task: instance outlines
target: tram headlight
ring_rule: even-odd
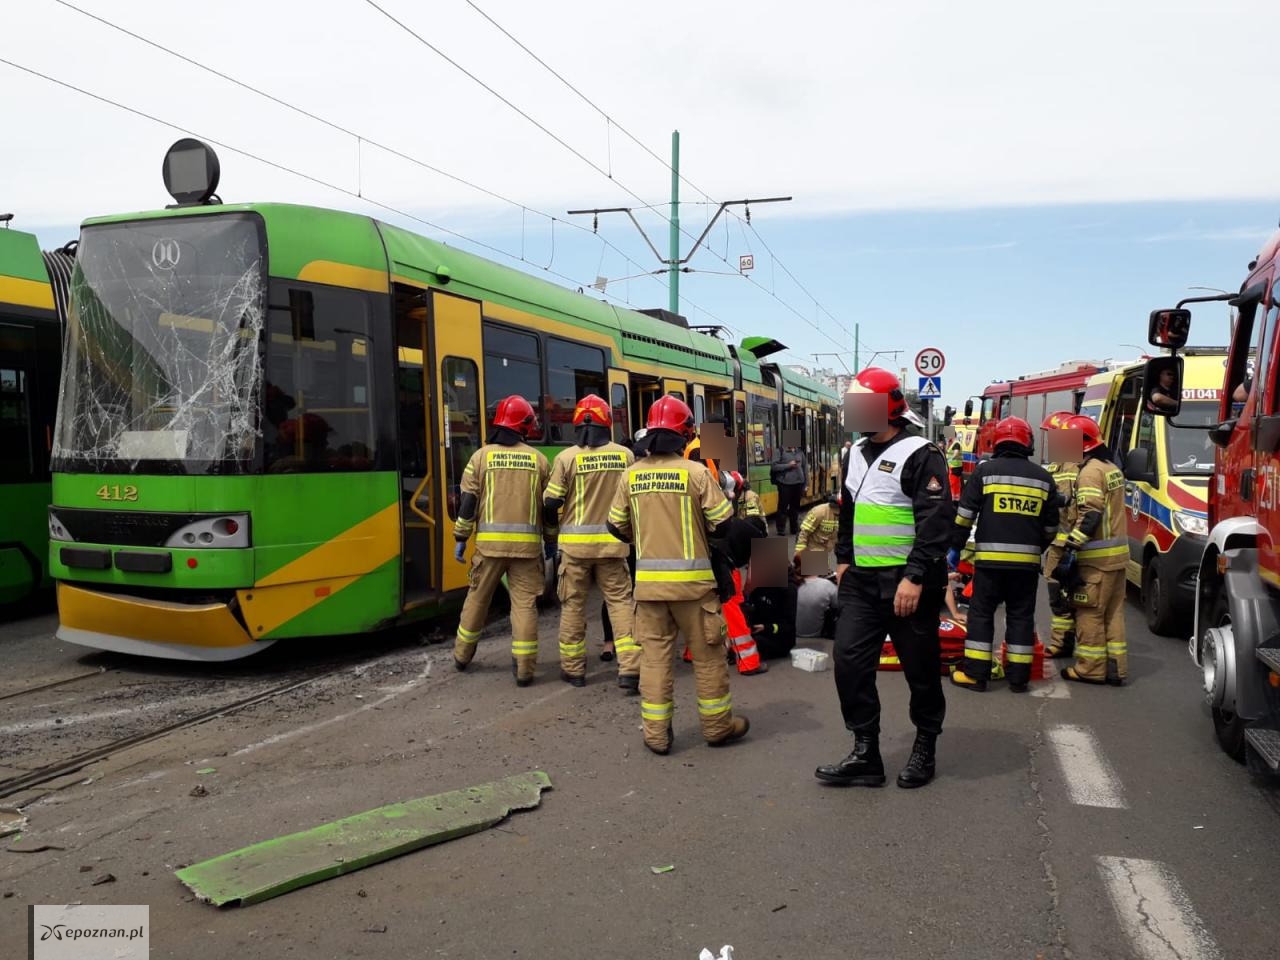
[[[1204,536],[1208,535],[1208,527],[1207,518],[1184,511],[1173,511],[1173,520],[1179,531],[1183,533]]]
[[[48,525],[50,540],[67,541],[74,541],[74,538],[63,525],[54,511],[50,509],[48,515]]]

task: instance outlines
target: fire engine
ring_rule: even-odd
[[[1277,382],[1277,328],[1280,324],[1280,237],[1278,233],[1249,265],[1249,274],[1237,294],[1186,299],[1173,308],[1151,313],[1148,334],[1151,344],[1170,348],[1171,354],[1148,361],[1142,394],[1149,410],[1170,418],[1169,425],[1176,428],[1184,401],[1183,358],[1176,353],[1187,341],[1192,316],[1185,304],[1225,299],[1237,310],[1214,424],[1207,432],[1217,451],[1209,489],[1207,542],[1198,567],[1193,633],[1189,641],[1189,653],[1202,670],[1204,691],[1218,742],[1226,753],[1246,763],[1252,773],[1273,775],[1280,771],[1280,556],[1274,537],[1280,529],[1280,386]]]
[[[966,478],[980,461],[992,455],[995,424],[1004,417],[1017,416],[1027,420],[1035,430],[1049,413],[1067,410],[1079,412],[1086,385],[1091,377],[1108,369],[1106,362],[1082,361],[1069,361],[1053,369],[1023,375],[1013,380],[996,382],[987,387],[980,398],[970,398],[964,406],[964,421],[967,429],[974,430],[971,444],[964,451],[964,474]],[[975,411],[975,399],[980,404]]]

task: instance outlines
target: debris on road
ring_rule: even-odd
[[[481,785],[377,808],[286,836],[274,838],[177,870],[174,875],[202,901],[218,906],[249,905],[422,848],[475,833],[499,823],[512,812],[538,807],[543,790],[552,788],[548,775],[538,770]]]
[[[650,868],[652,873],[659,875],[671,872],[675,870],[675,865],[668,865],[664,866],[651,866]]]
[[[699,960],[733,960],[734,952],[734,948],[730,945],[723,945],[719,955],[713,955],[708,948],[704,948],[699,955]]]
[[[106,873],[92,880],[91,886],[97,886],[109,883],[115,883],[117,878],[112,873]]]
[[[204,797],[208,795],[208,790],[202,784],[198,784],[189,792],[189,796],[196,797]]]
[[[212,767],[208,767],[197,770],[196,773],[199,775],[203,775],[212,774],[216,772],[216,768]]]

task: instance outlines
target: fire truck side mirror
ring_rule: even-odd
[[[1151,345],[1173,349],[1184,347],[1188,339],[1191,321],[1191,312],[1183,308],[1178,309],[1164,309],[1152,311],[1149,317],[1149,331],[1148,340]]]
[[[1142,383],[1142,411],[1158,416],[1175,417],[1180,410],[1182,400],[1183,358],[1176,356],[1153,357],[1145,366]]]

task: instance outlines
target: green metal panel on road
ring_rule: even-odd
[[[543,790],[552,787],[547,773],[532,771],[490,783],[382,807],[303,831],[266,841],[178,870],[175,875],[203,901],[219,906],[252,904],[416,850],[478,832],[498,823],[511,812],[537,807]]]

